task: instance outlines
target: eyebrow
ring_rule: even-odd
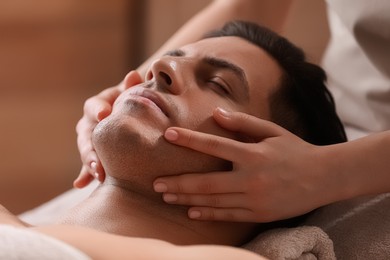
[[[241,85],[243,86],[245,98],[248,99],[249,97],[249,86],[247,78],[245,73],[243,69],[236,65],[226,60],[219,58],[207,56],[207,57],[203,58],[203,61],[213,67],[221,69],[226,69],[234,73],[239,80],[241,81]],[[172,50],[165,53],[164,56],[169,56],[182,57],[186,54],[183,50],[177,49],[173,50]]]

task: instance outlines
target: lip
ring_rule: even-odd
[[[169,112],[168,108],[167,103],[162,97],[153,91],[151,91],[147,89],[134,89],[134,91],[131,91],[130,94],[131,95],[138,97],[144,98],[152,102],[151,106],[152,105],[153,105],[162,112],[165,116],[169,118]]]

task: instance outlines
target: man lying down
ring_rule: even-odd
[[[247,142],[253,141],[240,133],[227,131],[216,124],[212,117],[216,109],[243,112],[278,124],[313,144],[329,144],[346,141],[343,128],[335,112],[332,99],[324,84],[325,75],[322,69],[305,61],[302,52],[282,37],[262,27],[249,23],[236,21],[227,24],[221,29],[210,33],[204,39],[169,52],[152,63],[144,80],[134,71],[129,73],[121,84],[125,84],[128,89],[122,93],[114,103],[112,114],[98,124],[93,134],[94,147],[105,169],[106,178],[89,197],[64,215],[58,223],[43,227],[30,227],[3,210],[0,222],[34,230],[62,240],[94,258],[134,257],[138,251],[144,256],[172,259],[179,256],[210,257],[257,259],[256,255],[242,249],[222,246],[200,246],[204,244],[238,246],[252,238],[262,224],[248,223],[193,221],[187,218],[187,207],[166,204],[153,189],[153,181],[158,177],[193,172],[227,171],[232,167],[230,162],[168,143],[163,136],[168,127],[177,126]],[[159,250],[148,250],[153,247]]]

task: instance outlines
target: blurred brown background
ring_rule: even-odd
[[[16,214],[31,208],[70,188],[73,180],[78,174],[81,165],[76,144],[75,126],[82,113],[82,107],[85,100],[105,88],[119,83],[128,71],[135,68],[152,53],[190,17],[211,1],[170,0],[20,0],[1,0],[0,5],[0,202]],[[328,35],[325,19],[324,5],[322,1],[298,0],[289,19],[289,24],[285,34],[294,41],[304,47],[311,59],[316,62],[320,60]],[[323,15],[319,16],[315,9],[320,9]]]

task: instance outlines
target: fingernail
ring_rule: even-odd
[[[96,172],[97,164],[97,163],[93,161],[93,162],[90,163],[90,168],[91,166],[92,171]]]
[[[178,196],[174,194],[164,194],[163,196],[163,200],[166,202],[174,202],[178,200]]]
[[[166,184],[162,183],[156,183],[154,186],[155,193],[156,192],[166,192],[168,189]]]
[[[177,131],[171,129],[167,129],[169,130],[166,130],[164,135],[166,139],[171,140],[169,141],[174,141],[178,139],[178,135]]]
[[[99,180],[99,173],[97,172],[95,172],[94,175],[95,178]]]
[[[222,108],[218,107],[217,109],[220,114],[225,117],[229,117],[231,116],[231,112],[228,111]]]
[[[201,216],[201,212],[199,211],[190,211],[189,213],[189,217],[193,219],[200,218]]]

